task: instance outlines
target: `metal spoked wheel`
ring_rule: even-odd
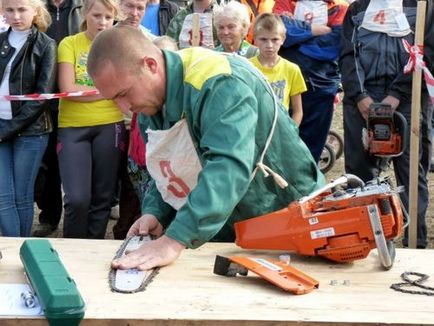
[[[335,131],[331,130],[330,130],[328,134],[326,143],[330,145],[333,149],[334,150],[336,159],[338,159],[342,156],[343,152],[343,147],[344,145],[342,136]]]
[[[321,172],[326,173],[332,169],[334,164],[336,160],[336,155],[334,150],[330,144],[326,143],[322,152],[320,159],[318,163]]]

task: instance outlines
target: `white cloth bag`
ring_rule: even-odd
[[[147,144],[146,159],[148,171],[154,180],[163,200],[177,210],[178,210],[186,203],[188,195],[196,186],[198,177],[202,167],[191,137],[186,120],[182,119],[171,128],[167,130],[147,130],[148,140]]]

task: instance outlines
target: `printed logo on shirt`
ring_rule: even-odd
[[[75,67],[76,77],[75,82],[80,85],[90,86],[94,86],[93,83],[92,79],[90,77],[87,73],[87,67],[88,53],[81,52],[79,56]]]
[[[284,99],[284,92],[286,85],[286,80],[282,80],[278,81],[272,82],[270,84],[276,96],[281,103],[283,103]]]

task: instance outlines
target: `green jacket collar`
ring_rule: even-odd
[[[183,98],[184,74],[182,61],[180,56],[174,52],[162,50],[165,58],[166,76],[166,96],[163,110],[164,124],[168,123],[170,126],[164,126],[165,129],[171,126],[181,119],[183,112]]]

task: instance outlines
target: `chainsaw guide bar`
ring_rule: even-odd
[[[142,271],[136,268],[133,268],[125,270],[111,268],[109,274],[109,284],[112,291],[122,293],[136,293],[145,290],[146,286],[152,281],[154,277],[158,274],[159,268]],[[154,240],[149,236],[133,236],[126,239],[122,244],[115,255],[114,259],[120,258],[128,252],[138,249],[143,243]]]

